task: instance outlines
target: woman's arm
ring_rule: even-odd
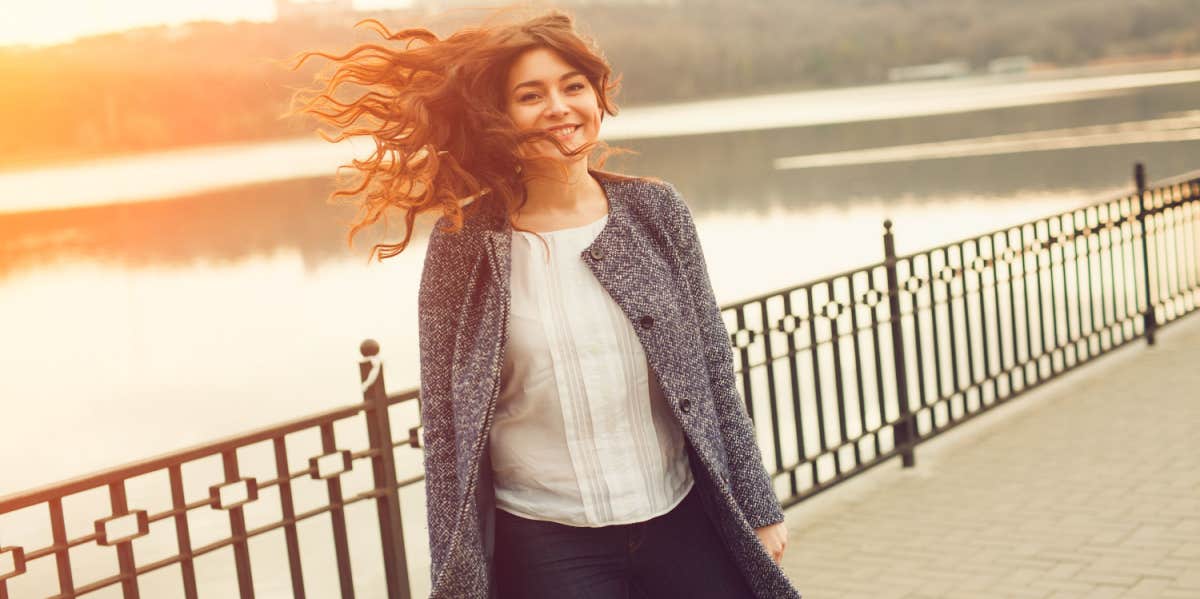
[[[769,476],[765,468],[752,423],[736,388],[730,334],[726,328],[709,279],[706,263],[690,210],[674,186],[668,184],[671,228],[674,232],[675,249],[680,269],[697,317],[721,432],[729,461],[731,489],[735,498],[753,528],[759,528],[785,520]]]
[[[428,527],[433,575],[440,570],[454,525],[457,490],[456,454],[449,372],[455,335],[454,310],[455,298],[461,298],[465,282],[453,265],[461,264],[458,247],[441,228],[444,220],[439,220],[430,235],[418,293],[418,307],[421,384],[420,396]]]

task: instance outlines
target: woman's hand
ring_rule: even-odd
[[[787,546],[787,528],[784,522],[775,524],[756,529],[755,531],[760,541],[769,555],[771,555],[776,564],[780,564],[785,550]]]

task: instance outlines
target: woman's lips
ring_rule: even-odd
[[[579,128],[578,124],[573,126],[553,128],[546,130],[553,135],[561,139],[565,139],[571,137]]]

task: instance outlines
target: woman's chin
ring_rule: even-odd
[[[586,159],[588,154],[584,153],[580,153],[575,155],[568,155],[561,152],[555,148],[548,152],[541,154],[540,157],[553,159],[554,161],[569,165]],[[568,146],[566,151],[573,151],[577,148],[574,146]]]

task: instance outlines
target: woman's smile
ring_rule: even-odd
[[[560,139],[568,139],[573,136],[580,126],[577,125],[564,125],[562,126],[552,127],[546,130]]]

